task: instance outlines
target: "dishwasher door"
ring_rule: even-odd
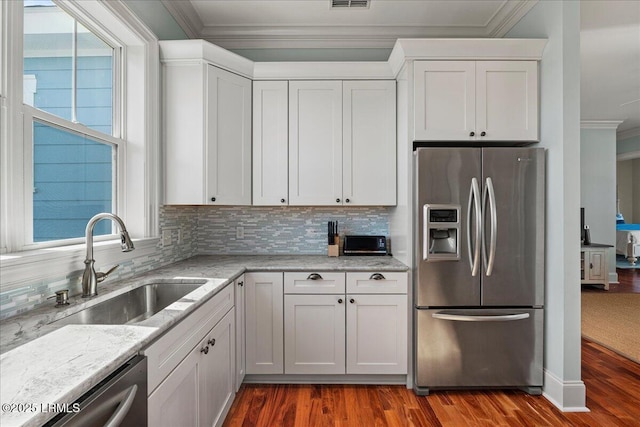
[[[73,403],[79,405],[79,411],[60,414],[48,422],[44,427],[118,427],[147,427],[147,359],[143,356],[136,356],[130,360]]]

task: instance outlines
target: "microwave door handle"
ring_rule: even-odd
[[[497,234],[497,210],[495,193],[492,180],[489,176],[486,180],[486,184],[487,192],[489,196],[490,210],[490,221],[491,225],[490,244],[490,249],[486,272],[486,276],[491,276],[493,269],[495,261],[496,252]]]
[[[477,179],[474,177],[471,181],[467,214],[467,232],[468,254],[471,272],[472,277],[478,275],[480,251],[481,231],[481,219],[479,187]],[[471,215],[473,210],[475,210],[475,234],[473,242],[473,250],[472,247],[471,231],[472,225],[472,220]]]
[[[138,387],[135,383],[130,389],[124,398],[120,403],[116,409],[114,413],[105,424],[104,427],[118,427],[129,412],[136,396],[138,389]]]

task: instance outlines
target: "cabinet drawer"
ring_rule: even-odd
[[[356,272],[346,274],[346,285],[347,293],[362,294],[406,294],[408,290],[408,284],[407,273],[401,272]]]
[[[284,273],[284,290],[285,294],[341,294],[345,293],[345,273],[323,272],[293,272],[289,273]]]
[[[228,285],[197,310],[175,326],[148,347],[143,352],[148,358],[148,393],[150,394],[164,379],[188,354],[204,336],[234,305],[234,286]]]

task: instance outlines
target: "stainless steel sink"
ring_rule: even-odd
[[[127,324],[139,322],[149,318],[202,285],[205,281],[194,283],[149,283],[68,316],[50,323],[63,324]]]

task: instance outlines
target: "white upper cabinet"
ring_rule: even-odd
[[[165,204],[200,204],[251,205],[251,80],[210,65],[198,62],[167,62],[163,67],[164,82],[165,186]]]
[[[343,86],[343,201],[348,205],[396,205],[396,86],[395,81],[344,81]]]
[[[416,61],[414,65],[415,109],[415,127],[414,140],[426,141],[538,141],[538,77],[536,61]]]
[[[476,130],[480,132],[480,138],[495,141],[507,140],[522,140],[531,141],[538,140],[538,88],[537,61],[478,61],[476,65]],[[482,132],[487,133],[483,138]]]
[[[415,95],[415,140],[474,140],[471,134],[475,132],[475,62],[467,61],[416,61],[414,67]]]
[[[288,205],[288,81],[254,81],[253,86],[253,205]]]
[[[289,205],[342,205],[342,81],[291,81],[289,87]]]
[[[396,98],[395,81],[306,81],[289,83],[289,205],[396,205]]]

